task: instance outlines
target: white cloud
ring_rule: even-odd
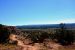
[[[64,19],[56,21],[56,23],[75,23],[75,18],[72,18],[68,19]]]
[[[34,23],[37,24],[55,24],[66,23],[75,23],[75,18],[72,18],[68,19],[60,19],[52,21],[41,21]]]

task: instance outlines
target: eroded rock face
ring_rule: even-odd
[[[16,38],[16,35],[12,34],[10,34],[9,39],[10,39],[9,42],[11,44],[16,44],[16,46],[18,42]]]
[[[16,40],[18,44],[24,43],[21,45],[27,45],[33,42],[29,39],[25,39],[25,38],[18,35],[11,34],[9,38],[10,38],[10,42],[15,42]]]

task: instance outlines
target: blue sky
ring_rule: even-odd
[[[75,0],[0,0],[0,22],[1,24],[10,25],[24,25],[39,24],[54,24],[63,22],[64,23],[74,23],[75,21]]]

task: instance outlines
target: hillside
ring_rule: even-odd
[[[45,24],[43,25],[28,25],[16,26],[17,28],[22,29],[41,29],[54,28],[59,28],[59,24]],[[75,23],[71,23],[69,24],[65,24],[66,28],[69,28],[74,29],[75,27]]]

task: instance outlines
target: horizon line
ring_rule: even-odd
[[[46,25],[51,24],[52,25],[57,24],[61,24],[59,23],[45,23],[43,24],[23,24],[17,25],[7,24],[3,24],[1,25],[12,26],[19,26],[30,25]],[[61,23],[68,24],[73,24],[75,22],[71,23],[67,23],[61,22]]]

